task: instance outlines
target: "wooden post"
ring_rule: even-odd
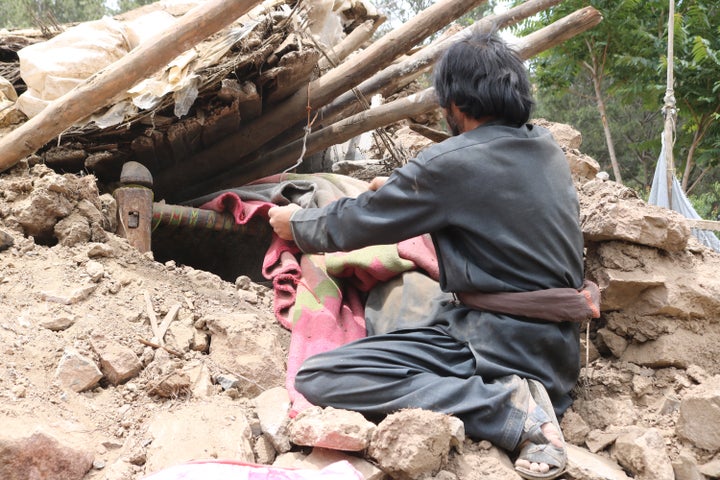
[[[149,77],[179,55],[209,36],[223,28],[258,4],[260,0],[209,0],[189,11],[171,27],[149,39],[121,59],[105,68],[50,104],[37,115],[12,132],[0,139],[0,172],[7,170],[16,164],[19,160],[32,153],[73,125],[111,102],[119,94],[129,89],[142,80]]]
[[[120,179],[121,187],[117,188],[113,193],[118,205],[118,235],[127,239],[130,244],[143,254],[151,250],[151,226],[153,214],[153,204],[152,177],[148,169],[138,162],[129,161],[123,167]]]

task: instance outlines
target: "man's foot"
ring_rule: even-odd
[[[528,414],[519,446],[519,453],[515,464],[516,472],[526,479],[553,479],[560,475],[564,472],[567,460],[564,440],[546,392],[540,383],[528,380],[532,394],[528,406]],[[538,398],[542,405],[538,405],[534,398]]]
[[[545,422],[540,425],[541,432],[549,444],[559,449],[564,449],[564,442],[562,437],[555,427],[550,418]],[[515,461],[515,466],[523,468],[533,472],[546,473],[550,470],[551,465],[544,462],[533,462],[521,456]],[[537,403],[530,397],[528,415],[531,416],[533,411],[538,407]],[[528,444],[533,443],[529,440],[525,440],[520,446],[521,451],[528,448]],[[552,466],[557,467],[560,465],[553,465]],[[542,414],[546,414],[543,410]]]

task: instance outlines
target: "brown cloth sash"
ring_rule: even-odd
[[[596,283],[586,279],[579,290],[571,288],[557,288],[527,292],[497,292],[493,293],[475,292],[456,292],[456,296],[465,306],[484,311],[514,315],[556,322],[580,322],[600,317],[600,290]]]

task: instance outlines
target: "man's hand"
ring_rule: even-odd
[[[374,177],[373,179],[370,183],[368,189],[372,191],[376,191],[377,190],[382,186],[384,185],[388,178],[384,176]]]
[[[284,240],[293,240],[292,230],[290,223],[290,219],[293,213],[302,208],[295,204],[290,204],[285,206],[279,206],[271,207],[268,212],[270,225],[278,236],[279,237]]]

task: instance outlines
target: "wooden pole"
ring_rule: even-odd
[[[218,174],[237,164],[237,159],[253,152],[309,115],[308,109],[317,110],[339,95],[388,65],[395,59],[432,34],[487,0],[454,0],[435,3],[403,25],[383,36],[369,47],[299,90],[285,101],[272,108],[250,124],[242,126],[240,131],[225,138],[172,169],[166,169],[156,175],[156,184],[161,191],[177,190],[190,181]]]
[[[326,52],[328,57],[322,57],[318,63],[318,68],[323,71],[336,66],[343,62],[346,57],[361,47],[363,43],[369,40],[382,23],[386,21],[386,17],[380,17],[375,20],[368,20],[357,27],[346,37],[338,44],[334,46]]]
[[[665,103],[663,108],[664,118],[663,143],[666,160],[666,176],[668,200],[668,208],[673,210],[673,182],[675,177],[673,153],[675,125],[676,119],[676,102],[674,94],[674,19],[675,12],[674,5],[674,0],[670,0],[669,5],[667,63],[666,94],[664,99]]]
[[[0,140],[0,172],[7,170],[16,164],[19,160],[32,153],[73,125],[108,104],[119,94],[129,89],[142,80],[149,77],[176,57],[212,34],[220,30],[251,9],[260,0],[209,0],[189,11],[167,30],[157,34],[133,50],[126,56],[92,76],[69,92],[52,102],[38,114]]]
[[[499,30],[507,27],[561,2],[563,0],[529,0],[524,3],[501,13],[481,18],[472,25],[449,37],[439,39],[400,62],[391,65],[333,100],[319,111],[315,129],[326,126],[339,119],[350,116],[367,109],[369,103],[365,99],[377,93],[387,96],[398,91],[432,68],[434,63],[450,44],[470,36],[473,30],[487,31],[491,29]],[[266,151],[272,151],[303,136],[306,121],[302,121],[286,131],[282,141],[272,141],[262,147]]]
[[[357,114],[310,134],[306,140],[306,155],[322,150],[332,145],[344,142],[363,132],[391,124],[412,116],[428,112],[438,108],[434,88],[429,88],[418,93]],[[251,181],[277,172],[292,166],[296,161],[303,147],[303,139],[299,139],[272,152],[257,156],[251,161],[240,165],[224,173],[222,179],[197,185],[191,190],[182,192],[185,198],[245,184]],[[602,21],[602,16],[599,11],[590,6],[575,12],[539,30],[520,39],[514,48],[522,59],[526,59],[563,42],[593,27]]]

